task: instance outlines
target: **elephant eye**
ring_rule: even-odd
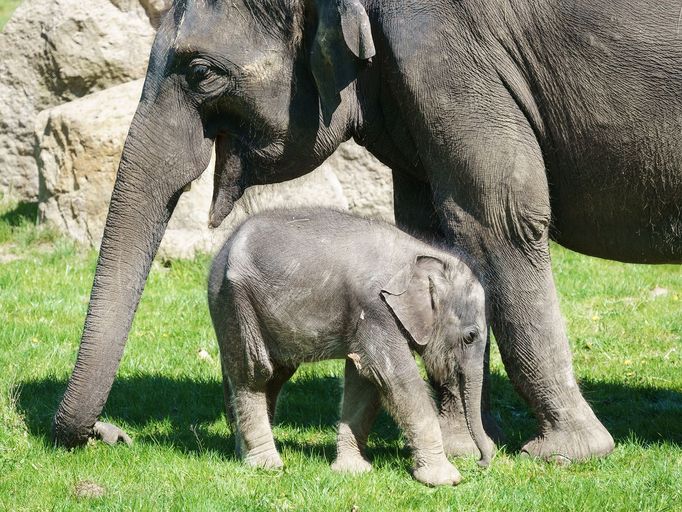
[[[205,80],[213,73],[211,69],[207,64],[198,63],[190,66],[187,75],[187,79],[190,84],[196,85]]]
[[[471,344],[475,342],[478,338],[479,334],[477,329],[473,328],[468,330],[467,330],[464,337],[464,342],[467,344]]]

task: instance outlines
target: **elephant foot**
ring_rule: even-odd
[[[464,419],[456,421],[451,421],[442,415],[439,420],[442,436],[443,446],[445,454],[449,457],[478,456],[480,452],[473,440]],[[504,436],[495,418],[489,413],[483,413],[483,425],[491,443],[495,445],[499,445],[504,443]]]
[[[614,441],[612,437],[599,421],[593,415],[593,420],[590,424],[572,428],[560,429],[556,428],[545,432],[527,443],[521,450],[522,455],[535,457],[559,464],[569,464],[573,462],[583,461],[592,457],[602,457],[611,453],[614,448]]]
[[[413,475],[416,480],[428,486],[454,486],[460,483],[462,478],[457,468],[450,463],[444,455],[441,460],[435,463],[419,464],[413,471]]]
[[[266,451],[261,451],[254,449],[246,453],[244,460],[245,463],[250,466],[270,470],[278,470],[283,468],[283,463],[277,451],[273,449],[270,449]]]
[[[344,473],[357,474],[369,472],[372,470],[372,464],[366,459],[359,454],[349,455],[340,454],[331,465],[331,469],[336,472]]]
[[[132,439],[121,429],[113,424],[97,421],[93,428],[93,433],[94,437],[109,445],[114,445],[118,443],[124,443],[130,447],[133,443]]]

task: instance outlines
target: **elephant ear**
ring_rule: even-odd
[[[340,92],[352,82],[357,76],[361,61],[368,61],[376,54],[368,16],[364,8],[358,0],[319,0],[317,8],[317,29],[311,52],[311,68],[317,86],[324,123],[329,126],[332,115],[340,103]]]
[[[444,279],[444,262],[437,258],[429,256],[418,256],[412,264],[406,266],[393,276],[381,291],[381,296],[403,328],[407,331],[415,343],[419,345],[426,345],[432,335],[435,321],[435,308],[434,283]]]

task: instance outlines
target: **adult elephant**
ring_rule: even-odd
[[[682,54],[678,0],[430,0],[178,0],[163,21],[154,44],[143,94],[128,135],[112,197],[77,362],[54,423],[55,442],[72,447],[111,427],[95,422],[107,399],[151,262],[182,189],[204,170],[215,142],[217,161],[210,224],[219,225],[247,185],[287,180],[313,170],[343,141],[353,137],[394,170],[397,221],[412,229],[438,233],[468,249],[480,261],[492,306],[492,325],[510,379],[538,416],[540,434],[522,449],[539,457],[563,456],[573,460],[610,453],[614,442],[582,397],[573,374],[571,357],[550,267],[549,238],[583,253],[625,261],[656,263],[682,261]],[[444,431],[460,422],[457,403],[445,396]],[[455,436],[449,445],[455,452],[459,444]]]

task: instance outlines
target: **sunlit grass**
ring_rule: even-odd
[[[270,473],[246,468],[235,459],[232,434],[223,417],[218,352],[207,311],[205,285],[209,257],[154,265],[105,414],[107,418],[123,427],[136,439],[133,448],[93,445],[71,452],[51,448],[49,440],[50,422],[73,365],[86,309],[96,255],[35,224],[36,206],[5,204],[0,211],[0,451],[0,510],[299,510],[348,511],[421,510],[681,510],[682,494],[682,268],[623,265],[580,256],[554,246],[554,269],[574,352],[575,367],[584,392],[617,441],[617,449],[610,458],[562,468],[517,456],[518,447],[534,432],[534,420],[509,383],[496,350],[493,356],[493,407],[509,439],[487,471],[480,470],[473,459],[456,460],[465,480],[458,488],[428,489],[410,479],[410,462],[400,432],[384,414],[370,438],[370,454],[375,460],[375,471],[355,478],[331,473],[342,367],[338,361],[304,366],[284,389],[275,435],[287,468],[283,473]],[[84,480],[101,486],[102,497],[77,496]],[[198,356],[203,348],[210,358]]]

